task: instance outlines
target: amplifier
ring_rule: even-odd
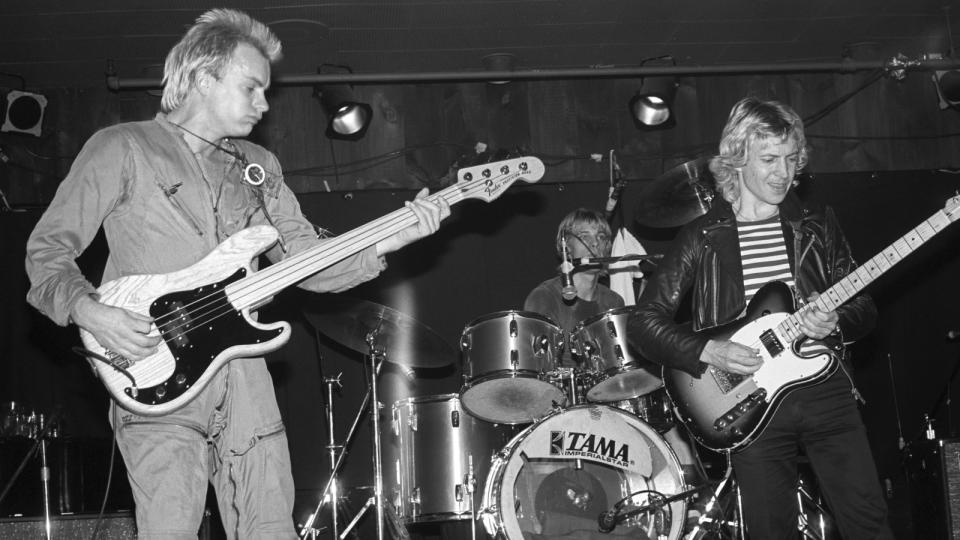
[[[83,515],[51,516],[51,537],[61,539],[86,539],[91,538],[97,524],[98,514],[81,514]],[[22,518],[6,518],[0,519],[0,540],[46,540],[45,520],[41,517],[24,517]],[[135,520],[131,512],[104,514],[100,522],[97,536],[97,540],[136,540],[136,531]]]
[[[956,540],[960,540],[960,438],[913,442],[906,449],[906,462],[910,490],[915,538]]]

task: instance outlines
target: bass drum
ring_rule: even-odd
[[[546,417],[517,435],[498,455],[491,466],[484,489],[481,516],[486,531],[492,536],[508,540],[522,540],[534,538],[575,538],[579,540],[606,539],[619,536],[676,540],[681,536],[686,516],[686,501],[680,500],[655,506],[619,524],[612,533],[598,532],[598,516],[626,498],[633,498],[621,505],[622,511],[656,502],[659,497],[669,497],[684,491],[685,485],[680,465],[671,448],[657,432],[643,421],[622,410],[604,405],[587,404],[573,407]]]

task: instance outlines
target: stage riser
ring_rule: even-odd
[[[52,538],[77,540],[91,538],[97,523],[97,515],[89,516],[54,517],[51,521],[51,528]],[[45,521],[41,518],[10,518],[0,521],[0,540],[46,540]],[[136,540],[136,530],[135,521],[132,515],[107,515],[101,520],[97,537],[98,540]]]

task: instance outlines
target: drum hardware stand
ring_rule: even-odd
[[[47,459],[47,444],[48,434],[57,419],[59,412],[54,412],[45,426],[41,425],[33,444],[0,493],[0,502],[3,501],[30,460],[35,455],[39,448],[41,461],[41,477],[43,500],[45,536],[47,540],[52,540],[52,532],[49,483],[50,479],[50,470]]]
[[[373,445],[374,492],[351,522],[347,526],[339,538],[343,540],[370,507],[374,506],[376,518],[376,540],[384,540],[384,526],[385,522],[383,490],[383,481],[379,414],[380,406],[377,389],[377,378],[380,366],[386,361],[386,353],[384,349],[376,346],[376,339],[379,333],[379,327],[367,333],[366,339],[369,349],[369,379],[368,389]]]
[[[338,474],[348,454],[347,448],[352,441],[359,424],[371,401],[371,388],[375,388],[375,382],[383,362],[378,362],[371,378],[374,383],[367,391],[350,428],[347,434],[343,445],[335,445],[332,433],[333,427],[333,415],[332,398],[328,402],[328,434],[330,442],[329,446],[332,464],[331,474],[321,494],[319,504],[301,528],[300,537],[304,539],[316,540],[319,531],[313,526],[327,500],[337,501],[329,495],[338,492],[335,486]],[[346,538],[349,533],[372,503],[374,498],[370,498],[353,519],[338,536],[336,519],[333,525],[334,534],[333,538],[342,540]],[[331,397],[333,383],[340,385],[340,373],[334,380],[325,377],[324,381],[328,388],[328,398]],[[338,510],[333,510],[335,516],[339,515]],[[376,360],[371,357],[371,362],[375,364]]]
[[[723,478],[718,484],[699,519],[697,524],[691,532],[688,537],[694,540],[701,540],[709,534],[718,532],[721,525],[734,529],[736,537],[742,540],[746,539],[742,518],[742,500],[740,494],[739,486],[733,478],[733,471],[731,455],[728,450],[726,454],[727,468]],[[722,506],[716,513],[714,509],[720,504],[720,497],[728,484],[736,497],[735,516],[733,520],[724,519],[724,510]],[[714,513],[716,518],[712,517]]]
[[[472,453],[467,455],[468,461],[468,471],[464,478],[464,484],[466,488],[470,510],[471,534],[471,540],[476,540],[476,522],[478,518],[475,508],[475,486],[476,480],[474,472],[473,457]],[[458,499],[462,499],[462,497],[458,497]]]
[[[340,499],[338,479],[340,451],[345,447],[336,444],[334,432],[334,407],[333,402],[334,386],[342,388],[341,378],[342,372],[335,377],[324,377],[324,383],[326,387],[326,418],[328,441],[326,448],[329,455],[331,475],[322,495],[320,504],[314,514],[310,516],[310,526],[305,526],[304,530],[309,531],[310,540],[316,540],[317,529],[312,528],[312,520],[319,512],[327,500],[331,501],[331,524],[329,528],[332,534],[331,538],[336,539],[339,535],[339,523]],[[366,407],[366,401],[361,406],[361,411]]]
[[[826,540],[827,530],[826,523],[824,516],[830,514],[816,499],[809,491],[801,478],[798,483],[797,499],[798,505],[798,530],[802,533],[803,537],[812,540]],[[819,523],[815,523],[811,524],[804,511],[804,499],[819,513]]]

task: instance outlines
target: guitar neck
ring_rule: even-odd
[[[846,302],[868,285],[948,226],[953,222],[944,211],[940,210],[922,223],[898,239],[882,251],[858,267],[852,272],[822,293],[818,298],[809,304],[822,311],[833,311]],[[797,339],[803,334],[799,329],[800,317],[803,312],[802,308],[780,323],[780,328],[788,338]]]
[[[227,294],[238,309],[250,308],[259,304],[283,290],[340,261],[366,249],[412,225],[416,224],[418,220],[413,211],[404,207],[347,232],[328,240],[317,246],[272,265],[227,287]],[[438,203],[442,199],[452,205],[466,198],[455,185],[427,197],[431,202]]]
[[[227,286],[225,291],[232,304],[239,310],[255,308],[281,291],[342,260],[364,250],[419,222],[416,215],[410,208],[404,207],[343,234],[325,241],[312,248],[283,260]],[[541,178],[544,172],[543,163],[537,158],[529,156],[461,169],[457,173],[458,181],[445,189],[427,196],[427,200],[436,204],[444,201],[451,206],[465,199],[476,198],[489,202],[497,197],[518,179],[527,182],[535,182]]]

